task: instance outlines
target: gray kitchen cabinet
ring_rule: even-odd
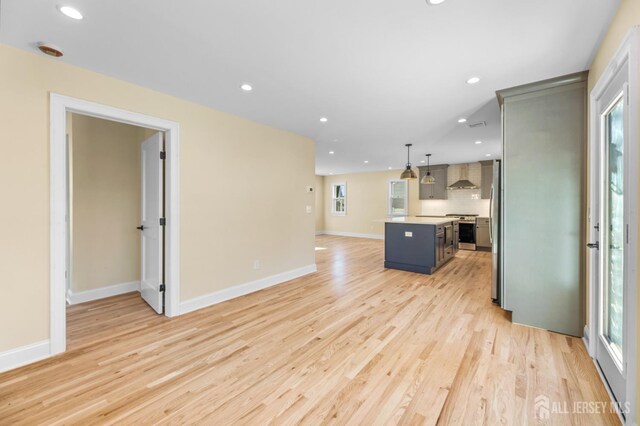
[[[420,186],[419,191],[419,200],[442,200],[447,199],[447,180],[448,176],[447,173],[448,165],[444,164],[442,165],[438,165],[430,166],[431,175],[435,178],[435,184],[423,184],[419,183]],[[419,166],[419,181],[427,172],[427,166]]]
[[[492,246],[490,235],[490,219],[483,217],[477,217],[476,220],[476,246],[483,248],[491,248]]]
[[[493,159],[488,161],[480,161],[481,165],[481,199],[491,199],[491,187],[493,180]]]
[[[587,143],[587,71],[500,91],[496,93],[502,110],[503,147],[502,170],[501,263],[502,307],[512,312],[513,322],[575,336],[582,336],[585,316],[584,292],[585,226],[584,156]]]

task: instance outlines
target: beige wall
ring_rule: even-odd
[[[140,280],[140,232],[136,228],[140,223],[141,183],[140,146],[149,133],[146,129],[110,121],[73,114],[71,135],[73,148],[70,165],[73,171],[72,223],[73,231],[71,290],[77,292]]]
[[[590,70],[588,85],[590,93],[609,62],[621,44],[630,29],[634,26],[640,25],[640,1],[636,0],[622,0],[619,8],[605,37],[598,50]],[[640,316],[637,322],[637,334],[636,342],[640,344]],[[640,385],[640,369],[637,369],[636,390]],[[638,392],[636,400],[636,407],[640,409],[640,394]],[[639,291],[636,306],[640,306],[640,293]],[[640,181],[636,186],[640,197]],[[636,159],[636,166],[640,166],[640,159]],[[636,281],[640,283],[640,273]],[[640,116],[634,118],[640,121]],[[640,141],[634,141],[634,143],[640,143]]]
[[[315,150],[313,141],[289,132],[279,130],[57,61],[42,55],[0,45],[0,118],[0,141],[3,153],[0,162],[0,196],[3,201],[0,222],[4,224],[0,249],[0,275],[4,301],[0,314],[0,352],[47,339],[49,332],[49,92],[58,93],[178,122],[181,136],[180,167],[181,213],[181,301],[314,263],[314,215],[305,211],[307,205],[314,206],[314,194],[306,192],[305,187],[314,185]],[[253,260],[261,260],[261,269],[253,270]]]
[[[324,230],[325,222],[324,197],[324,176],[316,175],[315,178],[315,226],[316,232],[320,232]]]
[[[388,207],[388,181],[398,179],[403,170],[391,170],[391,171],[324,176],[324,191],[325,231],[380,235],[384,235],[384,225],[383,220],[387,217]],[[331,214],[331,195],[333,184],[346,181],[347,191],[347,214],[343,216],[335,216]],[[409,215],[420,214],[421,206],[419,199],[419,184],[417,180],[409,181]]]

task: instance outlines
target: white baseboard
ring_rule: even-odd
[[[341,236],[348,237],[362,238],[377,239],[384,239],[384,234],[372,234],[356,233],[348,232],[332,231],[328,231],[318,231],[325,235]],[[317,232],[316,235],[320,235]]]
[[[306,266],[267,277],[251,282],[239,285],[202,296],[185,301],[180,303],[180,315],[191,312],[216,304],[238,297],[289,281],[294,279],[317,271],[316,264]]]
[[[77,304],[109,297],[136,291],[140,291],[140,281],[134,281],[132,282],[122,283],[85,291],[77,292],[72,292],[70,288],[67,292],[67,303],[71,305]]]
[[[586,325],[585,324],[583,331],[583,335],[582,340],[589,355],[591,355],[590,352],[589,338],[590,336],[589,331],[589,327]]]
[[[0,373],[20,367],[46,358],[50,356],[50,340],[45,340],[43,341],[27,345],[13,349],[0,353]]]
[[[325,231],[316,231],[315,234],[316,236],[320,235],[324,235],[325,233]]]

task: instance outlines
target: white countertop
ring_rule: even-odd
[[[398,223],[415,224],[434,225],[438,225],[452,222],[458,220],[457,218],[453,218],[449,217],[448,218],[442,217],[420,217],[409,216],[405,217],[394,217],[386,219],[384,223]]]

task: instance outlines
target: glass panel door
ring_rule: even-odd
[[[625,233],[624,192],[624,98],[620,97],[605,115],[606,154],[607,158],[605,187],[606,191],[606,219],[604,261],[605,270],[603,294],[603,334],[609,345],[610,352],[619,368],[622,369],[623,361],[623,338],[624,256]]]

